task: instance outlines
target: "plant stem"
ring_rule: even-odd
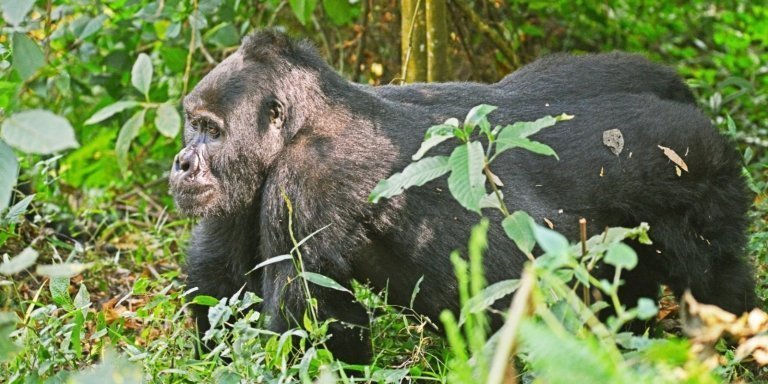
[[[500,204],[500,208],[505,218],[511,215],[510,214],[505,204],[498,188],[495,182],[492,174],[489,167],[488,159],[486,156],[483,170],[486,176],[491,185],[493,191]]]

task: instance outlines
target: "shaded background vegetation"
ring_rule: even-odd
[[[399,81],[402,73],[400,1],[388,0],[263,0],[121,0],[97,2],[74,0],[1,0],[4,18],[0,28],[0,121],[24,111],[43,108],[67,119],[80,146],[57,155],[30,154],[16,150],[21,167],[11,206],[34,194],[28,205],[0,213],[0,254],[16,255],[29,245],[40,253],[39,264],[67,262],[94,263],[62,284],[27,271],[0,277],[0,338],[15,330],[15,338],[25,340],[21,357],[3,363],[0,376],[19,383],[25,376],[48,378],[78,370],[100,359],[104,345],[117,345],[135,359],[151,359],[152,373],[175,369],[182,360],[190,367],[184,375],[168,371],[167,380],[192,380],[213,370],[210,363],[195,363],[188,328],[180,327],[182,246],[192,224],[175,213],[166,180],[171,161],[179,146],[173,117],[184,94],[214,66],[238,47],[241,37],[258,28],[273,26],[312,40],[333,67],[353,81],[375,85]],[[758,265],[759,296],[768,297],[768,275],[763,266],[768,253],[767,201],[768,124],[768,8],[749,1],[679,2],[624,0],[607,3],[599,1],[490,1],[448,0],[446,8],[448,79],[491,82],[546,53],[564,51],[579,53],[618,50],[640,52],[654,60],[674,66],[692,86],[702,108],[739,147],[756,197],[749,252]],[[150,82],[137,86],[132,70],[141,54],[149,58]],[[98,122],[86,124],[98,110],[123,100],[128,107]],[[413,340],[392,346],[393,361],[403,361],[414,348]],[[758,374],[730,366],[723,375],[748,375]],[[81,303],[92,302],[90,310],[76,312],[78,296]],[[30,11],[16,18],[13,12],[27,3]],[[0,343],[0,355],[17,348]],[[13,43],[22,36],[35,45]]]

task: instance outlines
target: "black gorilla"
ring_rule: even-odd
[[[472,106],[483,103],[500,106],[489,116],[493,124],[507,124],[566,112],[577,117],[536,134],[535,139],[554,147],[561,161],[523,151],[508,151],[494,162],[494,171],[503,181],[509,209],[528,211],[536,220],[550,219],[558,231],[576,239],[578,218],[587,217],[591,234],[610,226],[633,226],[643,221],[650,223],[653,246],[636,246],[641,264],[628,276],[622,295],[628,304],[639,296],[654,296],[660,282],[670,285],[678,294],[689,287],[697,299],[739,314],[756,303],[749,265],[741,258],[749,197],[740,174],[740,157],[692,103],[691,93],[672,71],[631,55],[556,56],[533,64],[492,85],[469,83],[370,88],[348,83],[328,66],[307,43],[295,43],[280,33],[265,30],[246,39],[242,47],[208,74],[183,101],[187,116],[182,150],[174,163],[170,180],[176,204],[182,212],[201,217],[188,248],[189,285],[215,297],[229,296],[243,285],[264,298],[261,310],[271,317],[269,328],[279,332],[301,322],[307,303],[293,263],[284,260],[246,275],[257,263],[292,250],[283,190],[294,205],[293,227],[299,240],[329,224],[301,247],[306,270],[327,275],[345,286],[353,278],[388,290],[391,303],[407,305],[416,282],[425,276],[413,307],[434,320],[442,309],[458,310],[456,285],[449,253],[465,247],[468,232],[479,218],[453,201],[443,178],[375,206],[366,199],[377,182],[404,168],[417,150],[427,128],[450,117],[463,117]],[[322,317],[343,320],[332,324],[329,346],[336,356],[349,362],[365,362],[369,356],[366,312],[346,293],[309,284]],[[485,264],[488,282],[518,277],[526,259],[496,226],[491,226]],[[602,142],[602,132],[615,127],[623,131],[625,150],[617,157]],[[690,171],[677,177],[673,166],[656,145],[670,147],[685,157]],[[193,307],[199,328],[208,328],[206,307]]]

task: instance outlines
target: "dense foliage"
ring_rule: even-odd
[[[192,222],[176,214],[167,192],[167,171],[178,146],[181,98],[218,62],[238,47],[241,37],[256,29],[275,25],[313,40],[333,66],[354,81],[372,84],[388,83],[401,74],[398,1],[294,0],[119,0],[100,2],[73,0],[0,0],[0,235],[0,382],[99,382],[107,371],[135,383],[143,378],[158,381],[318,380],[326,383],[352,374],[376,381],[397,382],[407,377],[438,381],[479,379],[491,369],[495,338],[483,333],[483,302],[523,286],[520,281],[484,288],[471,261],[483,254],[483,224],[471,235],[469,264],[456,256],[456,270],[465,285],[466,319],[424,319],[405,308],[386,306],[386,297],[359,287],[355,293],[371,311],[376,359],[371,366],[343,368],[315,342],[324,336],[324,324],[306,320],[305,329],[275,336],[259,328],[260,314],[247,310],[258,298],[246,293],[222,301],[202,296],[193,300],[211,306],[219,324],[234,324],[231,332],[219,326],[205,338],[221,341],[219,350],[198,359],[193,351],[197,340],[183,309],[195,296],[183,288],[183,246]],[[547,52],[629,50],[675,66],[694,89],[700,106],[739,147],[755,198],[749,254],[756,262],[760,298],[768,297],[768,273],[763,266],[768,256],[768,113],[764,107],[768,94],[768,7],[747,1],[673,3],[658,1],[486,1],[452,0],[448,2],[452,78],[459,80],[495,81],[513,69]],[[690,380],[694,382],[749,380],[768,377],[765,370],[721,340],[706,358],[669,323],[677,306],[665,299],[658,307],[649,302],[627,312],[628,319],[658,316],[653,338],[623,336],[613,323],[605,330],[591,321],[558,276],[581,273],[573,251],[563,239],[545,229],[509,224],[511,230],[536,231],[535,241],[560,258],[557,264],[538,263],[529,273],[538,288],[560,292],[570,300],[557,301],[532,293],[527,308],[545,321],[523,323],[522,356],[517,367],[527,380],[535,376],[554,383],[580,372],[585,381]],[[612,262],[631,264],[631,257],[615,247]],[[447,327],[447,342],[430,332],[434,324]],[[642,236],[643,227],[616,234],[616,242],[628,236]],[[500,48],[487,29],[502,37],[506,50]],[[105,363],[74,378],[75,373],[101,361]],[[315,275],[316,283],[333,285]]]

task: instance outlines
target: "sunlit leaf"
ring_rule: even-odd
[[[18,222],[19,218],[25,213],[30,203],[34,198],[35,194],[27,196],[23,199],[15,204],[14,206],[10,208],[7,214],[6,213],[5,221],[9,223],[13,223]]]
[[[128,153],[131,143],[139,133],[140,129],[144,123],[146,111],[147,110],[143,109],[134,114],[129,120],[125,122],[120,131],[117,140],[115,149],[117,154],[118,162],[123,173],[126,172],[128,164]]]
[[[14,32],[12,36],[13,58],[13,67],[19,74],[22,79],[26,80],[36,73],[39,68],[43,66],[45,58],[39,45],[23,33],[18,32]]]
[[[72,127],[66,119],[49,111],[40,109],[35,109],[16,113],[2,122],[2,138],[10,145],[26,153],[50,154],[79,146]]]
[[[533,219],[524,211],[516,211],[502,221],[502,227],[509,238],[513,240],[516,245],[521,251],[527,255],[532,255],[531,253],[536,243],[536,240],[534,234],[534,228],[535,224]]]
[[[152,80],[153,70],[152,64],[149,56],[144,53],[140,53],[136,61],[133,66],[131,73],[131,81],[133,86],[147,97]]]
[[[468,300],[464,305],[461,310],[459,321],[459,325],[463,324],[469,314],[479,313],[486,310],[498,300],[516,291],[520,284],[520,279],[512,279],[497,282],[485,288],[478,294]]]
[[[289,0],[289,3],[293,12],[296,16],[302,25],[307,25],[311,19],[314,10],[317,4],[317,0]]]
[[[94,124],[104,120],[124,110],[138,106],[140,103],[133,101],[118,101],[103,108],[98,111],[85,122],[86,125]]]
[[[32,8],[36,0],[0,0],[0,7],[2,7],[3,17],[6,22],[17,27],[21,23]]]
[[[159,132],[165,136],[173,139],[178,134],[181,124],[181,118],[175,107],[169,103],[163,103],[158,107],[156,111],[155,124]]]
[[[638,258],[636,252],[629,246],[623,243],[615,243],[608,247],[604,261],[608,264],[626,269],[632,269],[638,264]]]
[[[73,277],[92,267],[94,263],[59,263],[61,264],[42,265],[38,265],[36,269],[36,274],[46,276],[53,278],[68,278]]]
[[[324,287],[346,292],[353,293],[338,283],[334,280],[329,277],[317,273],[309,272],[304,271],[298,275],[308,281],[321,286]]]
[[[0,211],[4,210],[9,204],[13,188],[16,184],[19,169],[19,165],[16,156],[11,148],[2,141],[0,141]]]
[[[450,169],[449,161],[448,157],[442,156],[435,156],[422,159],[409,165],[400,173],[396,173],[387,179],[380,181],[370,194],[369,201],[376,203],[382,198],[389,198],[401,194],[404,190],[413,186],[420,186],[430,181],[447,173]]]
[[[484,161],[484,154],[481,142],[471,142],[455,148],[450,157],[449,161],[451,173],[448,179],[448,183],[449,189],[452,195],[464,208],[480,214],[480,201],[486,195],[485,184],[486,178],[483,173]]]

